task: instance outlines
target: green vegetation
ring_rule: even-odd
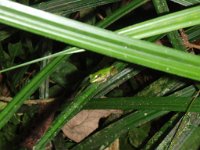
[[[197,150],[200,146],[199,142],[200,108],[199,98],[200,82],[200,33],[200,1],[196,0],[151,0],[57,0],[22,0],[14,1],[5,0],[0,2],[0,111],[0,149],[32,149],[37,150],[46,149],[59,150],[68,149],[77,150],[81,149],[86,150],[104,149],[110,146],[116,149],[160,149],[192,149]],[[95,110],[102,111],[90,120],[89,116],[96,114]],[[70,121],[74,119],[76,123],[83,119],[83,122],[77,125]],[[88,114],[84,115],[84,109]]]

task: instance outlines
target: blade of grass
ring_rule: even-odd
[[[94,51],[103,54],[117,58],[123,60],[130,62],[135,63],[166,72],[197,80],[200,80],[199,74],[200,70],[199,66],[200,62],[199,57],[188,54],[183,53],[164,47],[138,40],[135,40],[128,38],[120,36],[111,32],[88,25],[75,21],[57,16],[38,10],[9,1],[2,1],[0,4],[1,12],[0,21],[4,23],[36,33],[42,35],[61,41]],[[193,22],[189,25],[193,25],[196,23],[200,23],[200,17],[196,18],[198,13],[200,12],[199,6],[191,8],[184,11],[178,12],[180,18],[180,14],[180,13],[184,13],[181,16],[189,17],[188,19]],[[171,17],[175,15],[174,14],[167,15]],[[186,26],[190,24],[184,22]],[[165,16],[163,18],[169,18]],[[173,26],[171,24],[169,28]]]
[[[161,129],[154,134],[152,138],[151,136],[151,139],[146,143],[142,149],[143,150],[148,150],[155,149],[156,145],[158,145],[161,140],[162,140],[164,135],[166,135],[166,133],[168,133],[170,129],[172,129],[179,119],[180,117],[181,116],[177,114],[175,115],[174,116],[170,118],[170,120],[165,123],[161,128]]]
[[[140,96],[131,97],[115,98],[96,98],[86,105],[86,109],[97,109],[101,108],[108,109],[120,109],[124,110],[139,109],[149,109],[169,111],[185,111],[190,103],[191,95],[197,90],[193,87],[195,86],[190,86],[176,92],[169,96],[165,97],[153,97],[154,95],[159,96],[157,95],[163,96],[159,94],[161,93],[154,92],[152,91],[156,91],[157,90],[153,87],[158,85],[159,84],[155,84],[150,86],[151,88],[147,91],[151,91],[153,92],[152,93],[147,92],[143,92],[143,94],[139,94]],[[199,112],[199,102],[200,104],[199,100],[195,101],[191,107],[190,111]],[[170,89],[173,91],[173,87],[169,84],[167,86],[167,83],[165,89]],[[165,93],[166,92],[160,92],[164,95]],[[164,89],[161,89],[161,91],[164,91]],[[146,98],[145,95],[149,95]],[[146,89],[143,90],[146,91]]]
[[[138,96],[132,97],[110,98],[93,98],[82,108],[85,109],[112,109],[131,110],[135,109],[140,110],[152,110],[171,111],[177,111],[184,112],[187,108],[188,104],[190,104],[190,98],[187,96],[191,96],[195,91],[195,88],[192,86],[188,86],[190,87],[187,87],[182,90],[178,91],[179,92],[174,95],[182,96],[187,93],[186,97],[177,97],[173,96],[161,97],[136,97]],[[189,110],[189,112],[200,112],[200,98],[197,98],[194,102]],[[2,100],[2,102],[0,102],[1,107],[0,110],[2,110],[6,105],[8,103]],[[102,93],[98,95],[105,95],[105,93],[103,92],[99,92]],[[97,87],[98,91],[101,88]]]
[[[121,9],[117,9],[113,14],[108,17],[105,18],[104,21],[97,23],[97,26],[104,28],[110,25],[117,20],[123,16],[124,16],[129,13],[136,8],[137,8],[142,5],[149,1],[150,0],[135,0],[133,1],[132,1],[125,6],[124,5]]]
[[[78,49],[72,48],[74,49],[70,48],[72,49],[67,49],[60,52],[55,53],[44,57],[40,58],[24,63],[11,67],[1,70],[0,69],[0,73],[6,72],[9,71],[22,67],[35,63],[48,59],[52,59],[52,58],[66,55],[78,53],[86,51],[82,49]]]
[[[126,27],[126,33],[128,36],[139,39],[152,36],[155,35],[172,31],[183,28],[199,24],[200,18],[199,20],[200,6],[195,6],[197,7],[194,7],[184,10],[173,13],[160,17],[146,21],[137,24],[132,26]],[[119,33],[125,33],[124,31],[119,31]]]

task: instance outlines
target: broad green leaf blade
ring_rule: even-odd
[[[177,90],[182,88],[187,85],[185,81],[184,83],[183,81],[176,78],[163,76],[163,77],[160,78],[146,87],[142,90],[138,92],[135,96],[142,97],[148,95],[148,97],[153,96],[151,97],[156,96],[164,96]]]
[[[166,72],[197,80],[200,80],[200,76],[199,75],[200,71],[199,64],[200,66],[200,61],[199,57],[184,53],[154,44],[143,41],[131,39],[126,37],[123,37],[114,33],[75,21],[51,14],[38,10],[9,1],[0,1],[0,22],[16,27],[51,38],[64,42],[87,49],[95,52],[110,56],[123,60]],[[197,14],[200,12],[200,6],[176,13],[177,14],[182,14],[186,17],[185,20],[188,21],[187,18],[192,19],[192,23],[184,22],[185,27],[190,25],[194,25],[200,23],[200,19]],[[169,20],[170,17],[175,15],[170,14],[172,15],[164,16],[164,18]],[[171,24],[169,28],[173,27]],[[173,20],[175,18],[170,18]]]
[[[134,109],[141,110],[151,110],[170,111],[179,111],[183,112],[186,111],[187,108],[190,103],[191,98],[183,97],[174,97],[171,96],[167,97],[134,97],[114,98],[106,98],[100,99],[102,98],[97,99],[93,99],[83,108],[86,109],[115,109],[130,110]],[[197,101],[194,101],[189,111],[190,112],[200,112],[200,98],[197,98]]]
[[[16,111],[20,108],[23,103],[27,98],[28,97],[33,93],[44,80],[47,76],[48,76],[54,71],[56,67],[66,56],[59,56],[52,61],[40,72],[30,81],[30,83],[25,86],[12,100],[0,113],[0,120],[1,120],[0,124],[0,128],[2,128],[10,119]]]

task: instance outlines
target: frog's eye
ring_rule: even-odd
[[[101,74],[98,74],[93,77],[96,79],[101,77]]]

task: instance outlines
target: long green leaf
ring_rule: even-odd
[[[48,59],[49,59],[60,56],[72,54],[77,53],[83,52],[86,50],[81,49],[77,49],[73,48],[72,50],[72,48],[70,49],[64,50],[60,52],[55,53],[44,57],[40,58],[24,63],[11,67],[1,70],[0,69],[0,73],[1,73],[13,70],[14,69],[15,69],[29,65],[35,63]]]
[[[170,96],[168,97],[134,97],[114,98],[105,98],[93,99],[83,108],[88,109],[115,109],[130,110],[134,109],[143,110],[151,110],[176,111],[180,111],[184,112],[190,102],[191,98],[183,97],[174,97]],[[189,111],[190,112],[200,112],[200,98],[197,98],[195,102],[192,105]]]
[[[120,9],[119,9],[113,13],[113,14],[108,17],[105,18],[104,21],[98,23],[97,26],[104,28],[111,24],[123,16],[124,16],[136,8],[149,1],[150,0],[135,0],[133,1],[132,1],[125,6]]]
[[[132,26],[126,28],[126,32],[128,36],[139,39],[144,38],[155,35],[172,31],[183,28],[195,25],[200,24],[200,16],[199,18],[200,10],[200,6],[195,6],[197,7],[194,7],[184,10],[173,13],[171,13],[167,15],[150,20],[142,22]],[[124,31],[118,32],[122,33],[126,33]]]
[[[169,118],[171,119],[167,121],[160,129],[161,130],[158,130],[144,146],[142,149],[143,150],[148,150],[155,149],[156,145],[158,145],[159,142],[164,138],[163,135],[167,133],[168,133],[169,130],[172,129],[177,122],[180,118],[180,115],[176,114],[171,118]]]
[[[90,50],[96,52],[123,60],[159,70],[170,73],[197,80],[200,80],[200,76],[199,75],[200,71],[199,64],[200,66],[200,61],[199,57],[184,53],[161,46],[143,41],[131,39],[126,37],[123,37],[111,32],[88,25],[75,21],[51,14],[22,5],[14,2],[8,1],[0,1],[0,22],[16,27],[54,39]],[[187,21],[183,23],[184,27],[194,25],[200,23],[200,18],[197,17],[200,11],[200,6],[176,13],[176,17],[185,15],[185,21]],[[164,16],[164,18],[175,20],[174,15]],[[167,29],[174,29],[171,24]],[[155,20],[163,21],[164,20],[159,18]],[[173,27],[177,27],[176,23]],[[183,21],[181,19],[181,24]],[[160,31],[159,28],[156,29]],[[188,24],[188,20],[190,23]]]

